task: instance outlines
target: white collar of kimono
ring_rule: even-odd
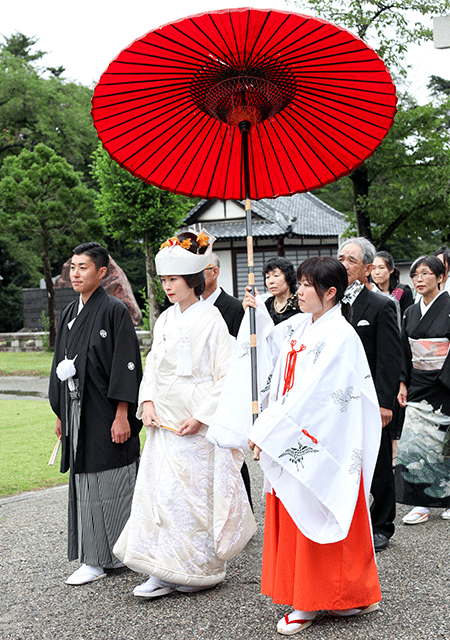
[[[420,308],[422,317],[429,309],[430,309],[433,304],[443,292],[444,291],[440,291],[436,297],[430,302],[426,305],[423,299],[423,297],[421,297],[420,302]]]
[[[203,310],[208,303],[204,300],[200,300],[189,307],[183,312],[180,311],[179,303],[175,303],[172,313],[170,308],[167,315],[165,326],[167,339],[166,340],[166,351],[175,341],[177,344],[177,363],[176,374],[180,376],[188,376],[192,375],[192,360],[189,337],[189,325],[196,316],[201,314]]]
[[[68,329],[70,330],[72,327],[77,317],[83,308],[84,306],[84,304],[82,300],[81,294],[80,293],[78,308],[77,312],[77,316],[71,320],[68,324]]]
[[[302,331],[306,329],[316,330],[317,326],[325,323],[329,321],[335,322],[335,316],[342,316],[341,303],[338,302],[313,322],[311,313],[306,313],[298,314],[285,323],[288,327],[290,323],[292,326],[294,334],[299,325],[303,325]],[[290,343],[291,335],[285,339],[286,343]],[[296,327],[294,324],[296,320],[300,321]]]

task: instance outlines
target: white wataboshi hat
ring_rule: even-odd
[[[203,246],[208,245],[204,254],[195,254],[180,245],[178,238],[171,238],[163,244],[155,259],[156,271],[159,276],[174,275],[189,275],[201,272],[209,265],[211,261],[212,245],[215,238],[203,231],[199,234],[194,232],[197,236],[197,240],[203,241]]]

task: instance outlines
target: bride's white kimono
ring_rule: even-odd
[[[239,552],[254,533],[256,527],[240,472],[244,454],[239,449],[222,449],[205,439],[206,425],[197,434],[181,437],[164,428],[147,427],[147,438],[141,458],[130,518],[114,549],[114,553],[131,569],[151,575],[173,584],[204,587],[219,583],[225,578],[226,561]],[[178,303],[160,315],[155,325],[153,346],[147,358],[144,375],[140,388],[138,418],[142,413],[144,401],[152,400],[158,417],[164,426],[176,429],[188,418],[193,417],[208,426],[215,411],[233,350],[235,341],[230,335],[219,311],[213,306],[200,300],[181,314]]]

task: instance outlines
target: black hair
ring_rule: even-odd
[[[79,245],[72,250],[72,255],[80,255],[84,254],[88,256],[94,263],[97,271],[102,267],[107,267],[109,263],[109,256],[108,252],[105,247],[96,242],[87,242]]]
[[[446,245],[443,245],[432,254],[432,255],[437,257],[441,255],[443,256],[443,261],[445,265],[447,270],[450,268],[450,251]]]
[[[297,288],[297,280],[294,265],[287,259],[283,257],[274,257],[269,260],[265,265],[263,271],[263,277],[265,278],[266,274],[273,270],[277,268],[281,270],[285,277],[287,285],[288,284],[291,294],[296,292]]]
[[[410,276],[412,279],[416,272],[418,267],[423,264],[427,266],[435,275],[437,278],[441,275],[445,276],[445,266],[440,259],[433,255],[424,255],[415,260],[410,269]]]
[[[375,257],[379,257],[383,259],[386,265],[389,270],[394,270],[390,273],[389,284],[389,294],[396,288],[399,283],[400,279],[400,271],[395,265],[393,257],[389,252],[385,251],[380,251],[376,253]]]
[[[346,303],[342,303],[342,299],[348,286],[348,277],[346,269],[337,259],[330,256],[324,256],[322,257],[312,257],[307,259],[301,263],[297,270],[297,277],[299,282],[303,277],[313,286],[320,300],[322,301],[325,293],[332,287],[336,288],[336,293],[334,299],[335,304],[341,301],[341,306],[342,314],[350,323],[351,319],[351,305]]]
[[[183,275],[179,276],[185,280],[190,289],[194,289],[194,292],[197,297],[201,296],[205,289],[205,274],[203,269],[201,272],[195,274]]]

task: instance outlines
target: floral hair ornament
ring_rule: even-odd
[[[160,249],[161,250],[166,247],[169,247],[174,246],[180,244],[180,243],[177,237],[171,237],[161,244]],[[187,247],[182,247],[185,248]]]
[[[199,232],[195,230],[188,230],[195,236],[199,249],[200,253],[194,253],[189,250],[192,246],[192,241],[188,238],[180,241],[177,237],[170,238],[163,243],[155,258],[156,271],[159,276],[174,275],[189,275],[201,272],[211,263],[212,246],[215,239],[212,235],[203,230]]]
[[[210,236],[207,235],[203,229],[197,236],[197,242],[200,248],[201,247],[208,246],[210,243]]]

